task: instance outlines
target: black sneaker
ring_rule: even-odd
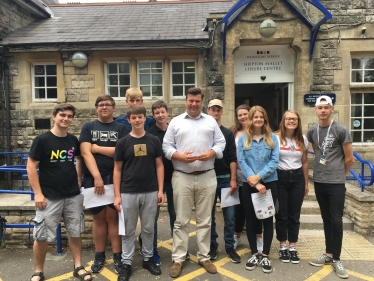
[[[225,251],[226,251],[226,255],[228,255],[233,263],[239,263],[241,262],[241,258],[240,257],[234,249],[235,248],[226,248]]]
[[[91,266],[91,271],[94,273],[99,273],[103,269],[105,262],[106,257],[105,256],[105,252],[96,252],[95,254],[95,258],[93,264]]]
[[[216,245],[212,243],[211,245],[210,243],[210,250],[208,254],[209,256],[210,254],[210,260],[216,260],[217,258],[217,251],[218,245]]]
[[[298,252],[295,250],[291,250],[293,251],[289,251],[289,252],[291,263],[296,264],[298,264],[300,261],[300,257],[299,259]]]
[[[291,260],[290,259],[289,253],[287,249],[283,249],[285,250],[279,250],[279,258],[282,262],[287,263]]]
[[[142,243],[141,232],[137,238],[137,240],[140,246],[139,250],[139,254],[143,256],[142,247]]]
[[[143,268],[147,269],[152,275],[161,275],[161,270],[159,265],[158,267],[152,259],[147,260],[149,261],[144,261],[143,259]]]
[[[246,264],[246,268],[247,270],[251,270],[255,269],[255,268],[259,263],[258,255],[252,255],[251,257]]]
[[[113,254],[113,258],[115,270],[115,273],[119,274],[121,270],[122,263],[121,262],[121,254],[123,253],[115,253],[117,254]]]
[[[262,269],[264,273],[271,273],[273,269],[270,261],[268,257],[267,256],[263,256],[261,261],[260,264],[261,266],[262,264]]]
[[[126,264],[122,264],[121,266],[121,270],[118,277],[117,281],[128,281],[130,279],[131,273],[131,265]]]

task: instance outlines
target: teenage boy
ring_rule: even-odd
[[[138,88],[133,87],[126,90],[126,102],[129,107],[137,105],[143,105],[143,95],[142,91]],[[131,132],[132,128],[130,123],[126,114],[122,116],[115,119],[115,121],[124,124],[129,132]],[[155,120],[152,117],[146,116],[146,119],[144,123],[144,129],[146,130],[155,124]]]
[[[161,143],[162,144],[168,125],[167,121],[168,117],[168,108],[165,102],[160,99],[152,104],[152,113],[155,120],[156,124],[149,128],[147,132],[158,137]],[[173,165],[171,161],[163,156],[162,159],[163,161],[165,174],[164,179],[164,190],[167,196],[167,204],[170,221],[171,237],[176,217],[174,208],[173,197],[173,193],[171,181],[173,171],[174,171]],[[153,260],[157,265],[161,265],[161,261],[160,257],[158,253],[157,244],[157,223],[159,214],[160,206],[158,206],[155,220],[154,229],[153,252]]]
[[[218,243],[217,241],[218,235],[216,231],[215,212],[215,207],[218,196],[221,200],[221,190],[225,188],[230,188],[230,193],[231,195],[236,191],[237,187],[236,179],[237,161],[235,138],[231,130],[228,129],[221,125],[221,119],[223,112],[223,105],[221,100],[217,99],[214,99],[209,102],[207,113],[215,119],[226,141],[225,149],[223,151],[223,157],[220,159],[215,159],[214,168],[217,180],[217,186],[214,203],[212,210],[212,218],[211,235],[209,256],[211,260],[217,260],[217,255]],[[233,205],[228,207],[222,208],[224,220],[224,231],[225,251],[233,263],[240,263],[241,259],[234,249],[235,209]]]
[[[85,164],[83,168],[84,179],[82,185],[85,188],[95,187],[94,192],[98,195],[104,194],[104,185],[108,185],[113,184],[114,153],[116,144],[118,140],[128,134],[126,127],[120,123],[114,122],[113,115],[115,108],[115,101],[110,95],[100,95],[95,102],[95,107],[98,114],[98,119],[84,124],[82,128],[79,140],[81,153]],[[113,204],[96,207],[89,209],[93,216],[93,225],[92,229],[94,242],[96,251],[94,261],[91,267],[92,272],[97,273],[103,269],[106,257],[105,252],[108,235],[111,242],[114,264],[116,273],[119,273],[121,262],[121,238],[118,232],[118,213]]]
[[[326,253],[321,255],[318,259],[311,260],[310,264],[316,266],[322,266],[326,264],[331,264],[337,275],[341,278],[348,278],[348,274],[340,260],[343,236],[343,225],[342,221],[345,198],[345,176],[353,164],[354,160],[352,145],[352,139],[348,130],[345,126],[333,120],[332,116],[334,109],[331,98],[327,96],[321,96],[316,100],[315,111],[319,121],[308,130],[307,135],[308,141],[312,144],[315,155],[313,175],[315,192],[322,216],[325,236]]]
[[[52,118],[54,125],[51,130],[40,135],[34,139],[30,149],[27,165],[27,171],[31,185],[35,195],[36,215],[34,219],[35,224],[34,229],[34,247],[33,245],[35,268],[35,272],[30,280],[33,281],[40,281],[45,280],[43,269],[49,242],[53,242],[56,237],[56,230],[62,215],[73,256],[74,268],[73,275],[83,280],[92,280],[91,274],[86,272],[82,265],[81,254],[82,243],[81,234],[84,230],[84,222],[83,201],[80,191],[81,177],[82,179],[80,152],[78,139],[67,131],[73,120],[76,111],[75,107],[69,104],[57,104],[54,108],[52,114]],[[77,158],[76,169],[74,165],[74,158]],[[36,168],[39,167],[39,176]]]
[[[142,106],[134,106],[129,108],[127,112],[128,120],[132,127],[131,133],[119,140],[116,146],[114,158],[114,169],[113,178],[115,194],[115,199],[114,204],[117,210],[121,212],[120,204],[122,206],[124,214],[125,233],[122,237],[122,267],[117,281],[125,281],[129,280],[131,273],[131,266],[134,253],[134,239],[138,216],[140,216],[142,235],[143,268],[147,269],[152,275],[161,275],[161,268],[152,261],[153,252],[154,224],[158,205],[162,204],[164,200],[163,190],[164,174],[164,167],[162,161],[162,157],[163,153],[160,141],[157,137],[145,132],[144,127],[144,123],[146,119],[146,109]]]

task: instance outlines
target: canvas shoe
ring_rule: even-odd
[[[291,263],[296,264],[298,264],[300,261],[300,259],[298,255],[298,252],[294,249],[295,250],[291,250],[289,251],[290,259]]]
[[[255,268],[259,263],[258,255],[252,255],[250,259],[247,261],[246,265],[246,269],[249,270],[254,270]]]
[[[326,264],[330,264],[332,261],[333,260],[332,257],[327,256],[326,254],[322,254],[318,259],[314,259],[308,262],[311,264],[311,265],[320,267],[321,266],[325,265]]]
[[[281,250],[279,250],[279,259],[284,263],[288,263],[290,260],[290,256],[288,251],[286,247],[285,249]]]
[[[261,261],[260,264],[262,267],[263,272],[266,273],[271,273],[273,269],[270,261],[268,257],[267,256],[265,257],[263,256]]]
[[[340,261],[336,260],[338,261],[334,261],[331,263],[334,270],[338,277],[345,279],[349,277],[349,276],[347,272],[344,268],[343,264]]]

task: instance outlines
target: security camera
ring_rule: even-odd
[[[263,82],[266,78],[266,76],[262,76],[260,77]]]
[[[361,38],[366,38],[365,34],[366,30],[366,27],[363,27],[361,33]]]

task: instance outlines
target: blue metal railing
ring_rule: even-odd
[[[362,159],[356,152],[353,152],[354,157],[361,163],[361,173],[357,174],[352,168],[348,171],[354,176],[352,177],[346,177],[346,180],[351,181],[357,180],[359,186],[361,190],[361,192],[364,192],[365,186],[369,186],[373,185],[374,181],[374,167],[373,163],[367,160]],[[370,171],[370,175],[369,176],[365,176],[365,165],[368,165]],[[307,152],[314,155],[314,152],[310,151]]]

